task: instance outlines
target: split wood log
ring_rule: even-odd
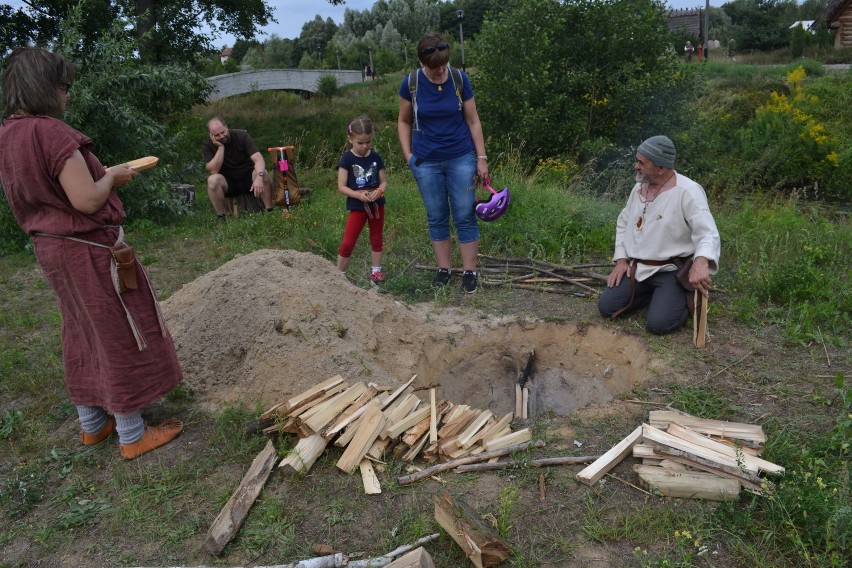
[[[359,467],[365,492],[365,494],[370,495],[381,494],[381,486],[372,463],[369,459],[364,459],[360,462]]]
[[[518,460],[500,461],[493,463],[481,463],[461,465],[453,470],[458,473],[488,471],[512,468],[531,467],[545,467],[561,465],[574,465],[590,463],[600,458],[602,456],[567,456],[563,457],[544,458],[529,460]]]
[[[485,410],[475,418],[458,436],[458,442],[461,447],[467,449],[476,441],[475,436],[484,428],[488,421],[492,418],[493,414],[490,410]]]
[[[341,417],[342,418],[334,423],[325,433],[326,437],[330,438],[340,431],[345,429],[348,431],[349,427],[357,422],[370,405],[379,408],[384,405],[384,399],[380,396],[370,400],[359,408],[349,416],[345,418]],[[334,444],[341,447],[345,446],[348,440],[344,443],[340,443],[340,438]]]
[[[575,476],[578,480],[588,485],[593,485],[631,452],[633,445],[639,442],[642,438],[643,430],[641,425],[616,445]]]
[[[285,416],[289,414],[301,406],[311,401],[324,395],[326,390],[344,381],[342,375],[336,375],[323,382],[284,402],[279,404],[268,410],[261,415],[261,419],[265,419],[273,417],[274,415]]]
[[[434,495],[433,500],[435,504],[435,519],[462,549],[468,559],[478,568],[486,568],[497,565],[506,560],[512,553],[511,548],[488,526],[481,521],[479,517],[469,505],[460,498],[455,497],[445,491],[440,495]]]
[[[420,440],[411,445],[410,449],[404,454],[401,459],[406,462],[409,463],[413,462],[421,451],[429,439],[429,434],[425,433]]]
[[[404,432],[430,416],[432,410],[431,406],[424,406],[391,424],[387,427],[382,434],[389,438],[397,438]]]
[[[477,455],[468,456],[436,465],[408,475],[396,478],[399,485],[406,485],[412,483],[444,471],[449,470],[464,464],[473,463],[487,460],[494,457],[498,457],[526,449],[531,446],[538,448],[546,446],[544,441],[539,440],[535,442],[526,442],[492,451],[484,452]]]
[[[508,427],[514,417],[514,413],[510,412],[505,415],[495,424],[487,429],[484,434],[482,440],[485,442],[492,440],[500,436],[502,431],[507,427]]]
[[[431,557],[427,551],[421,547],[406,554],[398,559],[387,565],[387,568],[435,568],[435,565]]]
[[[343,454],[335,465],[349,475],[365,456],[372,444],[376,439],[385,425],[386,419],[382,411],[375,407],[371,407],[364,414],[362,418],[359,422],[357,431],[353,439],[347,446]]]
[[[525,428],[504,436],[487,441],[484,446],[486,450],[490,451],[500,449],[500,448],[514,445],[531,440],[532,436],[531,430],[529,428]]]
[[[278,467],[281,469],[291,468],[295,473],[309,471],[312,466],[319,457],[325,450],[328,444],[328,439],[319,434],[315,434],[304,438],[301,438],[291,452],[280,462]]]
[[[519,420],[523,415],[523,390],[522,386],[518,383],[516,383],[515,388],[515,409],[514,414]]]
[[[263,488],[277,460],[277,453],[273,443],[270,439],[264,448],[255,459],[239,485],[210,527],[204,545],[205,550],[211,554],[218,556],[236,534],[244,521],[251,507]]]
[[[645,484],[656,494],[668,497],[723,501],[735,500],[738,496],[740,491],[740,484],[737,480],[724,478],[711,473],[696,471],[674,470],[668,468],[635,464],[633,468]]]
[[[529,412],[529,387],[523,387],[522,392],[522,412],[521,419],[526,420],[529,416],[528,412]]]
[[[430,425],[430,439],[429,437],[431,443],[437,443],[438,438],[437,431],[437,422],[436,393],[436,389],[431,387],[430,392],[430,404],[431,408]]]
[[[404,384],[399,387],[389,395],[386,399],[382,410],[386,409],[389,405],[395,401],[402,393],[406,391],[414,381],[418,375],[415,374]]]
[[[693,316],[693,337],[694,345],[699,348],[705,347],[706,341],[707,316],[708,306],[708,298],[704,297],[700,291],[694,290],[694,300],[695,312]]]
[[[732,439],[753,447],[759,447],[766,443],[766,437],[763,429],[760,425],[699,418],[677,410],[655,410],[649,412],[649,424],[663,431],[672,422],[688,427],[702,434]]]
[[[643,423],[642,427],[642,436],[645,441],[656,445],[658,449],[656,453],[665,452],[672,449],[692,455],[708,462],[715,463],[732,471],[742,470],[746,474],[755,477],[759,470],[755,463],[742,460],[696,444]]]
[[[349,423],[349,419],[365,405],[374,400],[378,393],[378,389],[374,386],[368,385],[359,397],[353,402],[330,424],[324,429],[323,434],[327,437],[331,437],[338,432]]]
[[[301,422],[314,433],[320,432],[333,422],[337,417],[366,391],[368,387],[362,382],[353,385],[340,393],[328,401],[316,412],[310,417]]]
[[[762,471],[766,473],[784,473],[786,468],[745,452],[740,451],[723,443],[707,438],[687,427],[676,424],[670,424],[667,432],[672,435],[734,459],[738,463],[743,463],[747,465],[749,470]]]

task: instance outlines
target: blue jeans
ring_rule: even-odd
[[[474,179],[477,173],[475,155],[471,153],[449,160],[422,160],[413,155],[408,164],[419,190],[425,206],[430,239],[434,241],[445,241],[450,239],[450,214],[456,230],[458,240],[461,244],[478,241],[480,237],[477,219],[474,212],[476,187]]]

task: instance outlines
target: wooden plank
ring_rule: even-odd
[[[585,468],[575,476],[578,480],[588,485],[593,485],[631,452],[633,446],[642,440],[642,436],[643,430],[641,425],[608,451],[600,458]]]
[[[400,398],[395,402],[385,408],[383,412],[386,419],[386,428],[379,434],[383,437],[389,437],[387,430],[390,425],[394,424],[407,416],[417,408],[421,402],[418,396],[412,393],[408,394]]]
[[[516,383],[515,388],[515,408],[514,415],[520,419],[522,418],[523,414],[523,394],[521,385],[518,383]]]
[[[424,433],[419,440],[412,444],[407,452],[403,455],[401,459],[406,462],[410,463],[414,461],[429,439],[429,433]]]
[[[462,448],[469,448],[475,441],[474,436],[484,428],[488,421],[493,417],[493,413],[489,410],[485,410],[475,418],[458,436],[458,441]]]
[[[350,418],[354,416],[359,411],[363,412],[362,408],[376,397],[378,391],[375,386],[368,385],[366,390],[331,424],[325,429],[324,434],[326,437],[330,437],[340,431],[350,422]]]
[[[430,417],[432,410],[432,406],[423,406],[423,407],[409,414],[386,428],[383,434],[392,439],[399,437],[402,433],[425,419]]]
[[[331,437],[336,433],[341,431],[358,421],[370,405],[375,406],[380,408],[384,403],[384,399],[380,396],[373,398],[356,410],[349,416],[345,418],[341,417],[341,419],[335,422],[333,426],[328,429],[325,434],[327,437]]]
[[[364,414],[362,418],[358,423],[358,429],[353,439],[347,446],[343,454],[336,463],[337,467],[347,473],[351,473],[358,465],[365,456],[367,452],[385,425],[386,419],[382,411],[375,407],[370,407]]]
[[[381,487],[373,466],[371,461],[368,459],[363,459],[359,465],[360,471],[365,492],[365,494],[370,495],[381,494]]]
[[[469,560],[479,568],[486,568],[500,564],[512,555],[511,547],[501,540],[491,527],[483,523],[473,509],[459,497],[455,497],[445,491],[440,495],[434,495],[433,500],[435,504],[435,519],[462,549]]]
[[[430,392],[430,404],[431,410],[430,423],[430,427],[429,431],[430,435],[430,443],[437,443],[438,438],[437,431],[437,418],[436,395],[436,389],[431,387]]]
[[[529,408],[529,390],[526,386],[522,390],[522,412],[521,419],[527,420],[529,416],[528,414]]]
[[[737,449],[711,439],[707,438],[687,427],[672,423],[667,430],[669,434],[733,458],[738,463],[742,463],[747,464],[749,470],[760,471],[768,473],[784,473],[785,468],[756,456],[743,452],[738,452]]]
[[[486,450],[490,451],[525,442],[532,439],[532,434],[530,428],[525,428],[512,433],[486,442],[484,446]]]
[[[510,412],[505,415],[495,424],[487,429],[482,439],[485,442],[500,436],[504,429],[508,427],[514,417],[514,413]]]
[[[692,455],[728,468],[741,469],[753,475],[757,475],[758,467],[752,463],[740,462],[735,458],[683,439],[645,424],[641,427],[644,441],[656,444],[663,450],[670,448]]]
[[[429,553],[424,548],[420,547],[409,552],[396,560],[385,566],[385,568],[435,568],[435,565]]]
[[[301,438],[293,449],[281,462],[278,467],[285,470],[289,468],[296,472],[307,472],[326,448],[329,440],[319,434],[315,434],[304,438]]]
[[[218,556],[236,534],[244,521],[252,505],[259,495],[270,474],[277,460],[277,453],[273,443],[270,439],[264,448],[256,457],[240,483],[209,529],[203,547],[211,554]]]
[[[762,445],[767,441],[762,426],[751,424],[699,418],[677,410],[651,410],[649,414],[649,425],[664,430],[672,422],[688,427],[702,434],[751,442]]]
[[[739,481],[720,477],[711,473],[696,471],[674,470],[662,467],[649,466],[636,464],[633,468],[642,480],[654,493],[668,497],[723,501],[732,501],[738,497],[741,487]]]
[[[479,415],[482,411],[478,409],[474,409],[467,407],[467,409],[460,412],[457,416],[440,428],[438,432],[439,440],[449,440],[449,439],[457,436],[467,425]]]
[[[708,299],[696,289],[694,298],[695,312],[693,319],[694,325],[694,345],[699,348],[704,348],[706,343],[707,317],[708,309]]]
[[[319,384],[275,406],[261,415],[262,419],[270,418],[275,414],[282,416],[286,416],[303,405],[315,399],[320,397],[329,389],[338,384],[343,382],[343,377],[340,375],[336,375]]]
[[[327,426],[336,419],[339,415],[367,390],[367,386],[363,383],[356,383],[326,402],[321,409],[316,412],[310,417],[302,421],[305,426],[315,433],[321,432]]]
[[[382,408],[383,410],[397,399],[398,396],[405,392],[412,383],[416,379],[417,375],[415,374],[406,383],[402,385],[392,393],[386,398],[384,406]]]

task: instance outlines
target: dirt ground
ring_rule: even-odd
[[[688,328],[663,338],[646,334],[641,313],[613,323],[600,319],[593,300],[525,291],[483,289],[481,293],[410,305],[380,291],[354,286],[320,255],[284,250],[261,250],[235,259],[181,287],[162,304],[195,404],[214,411],[235,403],[266,409],[338,373],[351,383],[362,381],[395,387],[417,374],[415,386],[437,385],[440,398],[501,414],[514,410],[514,382],[533,349],[536,355],[530,387],[532,419],[512,427],[530,426],[548,444],[536,457],[602,454],[647,418],[648,411],[671,402],[676,387],[707,388],[732,404],[724,419],[762,424],[776,417],[795,417],[798,429],[816,431],[831,426],[833,410],[814,404],[820,394],[831,393],[833,373],[850,368],[850,353],[839,346],[785,344],[771,326],[748,328],[734,322],[720,293],[711,305],[708,348],[694,349]],[[300,480],[274,472],[263,488],[262,501],[293,525],[293,538],[307,548],[324,542],[341,551],[388,552],[386,537],[415,518],[432,518],[432,494],[449,486],[487,520],[501,517],[508,489],[517,488],[517,500],[508,513],[511,543],[520,556],[511,565],[551,568],[639,566],[632,549],[654,543],[628,540],[643,533],[637,526],[618,536],[626,512],[639,511],[688,519],[690,512],[710,504],[652,497],[640,489],[629,458],[593,488],[575,482],[579,467],[531,468],[463,476],[448,472],[441,483],[429,480],[366,497],[358,475],[344,476],[333,466],[340,449],[333,448]],[[134,565],[275,565],[277,547],[258,553],[245,544],[229,548],[226,557],[214,560],[202,550],[204,536],[219,507],[207,496],[181,511],[190,517],[189,532],[175,549],[132,535],[101,537],[99,525],[84,528],[67,544],[38,557],[30,535],[24,533],[0,549],[0,565],[52,567]],[[212,422],[196,417],[174,443],[129,464],[116,464],[110,448],[102,448],[103,476],[129,475],[192,463],[193,458],[209,459]],[[209,485],[230,493],[250,463],[226,463],[209,473]],[[457,546],[447,536],[425,548],[438,558],[458,558]],[[715,568],[739,566],[721,544],[709,542]],[[71,419],[57,435],[73,448],[80,434]],[[236,540],[249,539],[251,531],[265,530],[263,518],[242,529]],[[50,506],[28,517],[33,526],[57,512]],[[348,522],[336,523],[345,502],[347,511],[357,511]],[[379,471],[380,480],[388,482],[401,471]],[[437,566],[453,568],[469,564],[443,560]],[[599,539],[591,536],[597,528],[610,536]],[[292,448],[292,439],[278,440]]]
[[[162,305],[175,340],[187,383],[204,406],[213,411],[235,401],[258,403],[266,409],[338,373],[349,383],[361,381],[396,387],[416,375],[415,386],[438,386],[438,397],[502,415],[514,409],[516,380],[532,349],[535,353],[530,406],[532,413],[551,411],[561,416],[588,405],[606,403],[645,380],[663,362],[653,361],[637,339],[600,327],[547,322],[514,316],[486,316],[457,308],[436,309],[431,305],[408,306],[375,289],[365,290],[350,283],[329,261],[310,253],[267,249],[237,258],[183,287]]]

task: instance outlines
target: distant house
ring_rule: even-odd
[[[811,27],[815,30],[820,25],[825,22],[829,28],[836,29],[835,44],[835,48],[848,47],[852,47],[852,0],[831,0],[823,12]]]
[[[695,37],[699,37],[701,26],[701,20],[702,10],[699,8],[685,9],[671,10],[668,15],[668,28],[670,32],[675,33],[681,32]]]
[[[223,64],[231,57],[232,53],[232,48],[228,47],[223,47],[220,53],[220,62]]]

